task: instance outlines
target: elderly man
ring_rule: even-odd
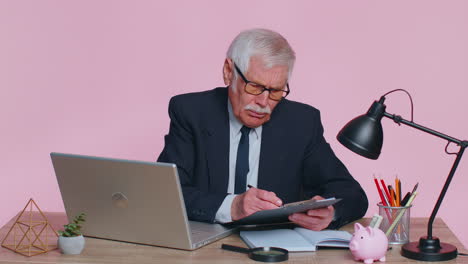
[[[311,106],[285,99],[290,92],[289,81],[295,60],[295,54],[286,39],[276,32],[264,29],[254,29],[239,33],[229,47],[223,68],[224,87],[202,92],[179,95],[172,98],[169,104],[169,113],[171,120],[169,133],[165,138],[165,146],[157,161],[175,163],[178,167],[188,217],[193,220],[226,223],[240,219],[257,211],[276,208],[283,204],[312,198],[319,199],[334,197],[344,199],[333,206],[290,215],[289,220],[301,226],[314,230],[338,227],[363,216],[367,209],[368,203],[365,193],[334,154],[324,137],[319,111]]]

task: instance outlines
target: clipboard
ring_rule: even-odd
[[[248,225],[269,224],[289,222],[288,216],[294,213],[304,212],[313,209],[317,209],[326,207],[334,204],[342,200],[334,198],[327,198],[329,199],[317,200],[313,199],[286,204],[276,209],[267,210],[259,211],[251,215],[233,222],[231,224],[240,225]]]

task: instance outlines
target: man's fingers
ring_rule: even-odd
[[[270,202],[258,199],[253,205],[257,211],[265,210],[276,209],[278,208],[278,206]]]
[[[282,205],[282,203],[281,199],[278,198],[274,192],[271,192],[259,189],[256,189],[257,191],[255,196],[261,200],[269,202],[277,206],[277,207]]]
[[[328,217],[332,212],[333,214],[334,208],[331,206],[329,206],[325,208],[316,209],[312,210],[309,210],[305,213],[309,216],[322,217]]]
[[[312,217],[302,213],[297,213],[289,216],[289,220],[305,228],[312,230],[319,231],[327,227],[331,221],[328,220],[323,218],[317,217]]]
[[[303,213],[295,213],[291,215],[290,214],[290,219],[291,219],[295,220],[293,221],[299,223],[318,224],[321,220],[321,219],[317,217],[311,217]]]
[[[327,227],[331,222],[333,218],[334,212],[334,206],[327,206],[329,207],[319,209],[309,210],[304,213],[296,213],[289,216],[289,220],[305,228],[318,231],[323,229]],[[318,197],[313,197],[316,199]]]
[[[234,200],[231,209],[231,215],[233,220],[237,220],[245,217],[254,213],[258,211],[264,210],[275,209],[282,205],[282,201],[277,197],[275,193],[251,187],[247,191],[242,194],[238,195]]]

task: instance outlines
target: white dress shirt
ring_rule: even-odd
[[[232,221],[231,212],[231,207],[233,200],[236,196],[234,193],[235,185],[235,173],[237,154],[238,147],[241,136],[241,132],[240,131],[243,125],[234,115],[230,101],[228,100],[228,107],[230,130],[229,168],[229,179],[227,192],[228,194],[221,205],[216,214],[215,220],[220,223],[227,223]],[[262,126],[250,130],[249,137],[249,171],[247,175],[247,181],[246,190],[248,185],[256,187],[258,180],[258,173],[260,153],[261,143]]]

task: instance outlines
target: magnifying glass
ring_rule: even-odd
[[[272,247],[264,247],[250,248],[252,249],[223,244],[222,245],[222,249],[228,250],[236,252],[248,254],[249,258],[256,261],[267,262],[278,262],[288,260],[288,250],[282,248]]]

